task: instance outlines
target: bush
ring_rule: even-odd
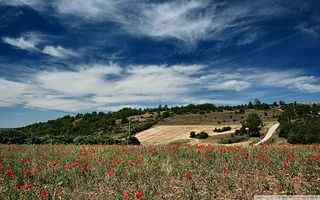
[[[197,139],[205,139],[209,137],[207,133],[205,132],[200,132],[200,133],[196,135]]]
[[[203,131],[197,134],[193,131],[190,133],[190,138],[203,139],[205,139],[209,137],[209,135],[205,132],[203,132]]]
[[[196,137],[196,133],[193,131],[191,132],[190,133],[190,138],[195,138]]]
[[[244,135],[235,135],[229,138],[225,138],[220,140],[219,143],[222,144],[231,144],[240,142],[245,141],[249,138],[248,136]]]
[[[294,122],[288,133],[287,138],[289,143],[296,144],[307,144],[320,143],[320,121],[319,117],[318,119],[310,118],[312,119],[301,119]]]
[[[229,131],[231,130],[231,127],[224,127],[220,128],[216,128],[215,127],[214,132],[219,132],[217,133]]]
[[[262,120],[261,119],[257,113],[250,113],[247,117],[242,123],[242,132],[245,132],[248,136],[253,137],[259,137],[260,135],[260,131],[263,124]],[[245,130],[247,131],[244,131]]]
[[[140,145],[141,144],[139,140],[135,137],[130,137],[127,142],[129,145]]]

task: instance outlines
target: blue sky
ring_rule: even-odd
[[[160,104],[181,105],[192,103],[240,104],[256,98],[269,102],[280,100],[306,102],[319,102],[320,86],[320,2],[316,0],[259,0],[255,1],[243,0],[101,0],[0,0],[0,127],[14,127],[55,118],[67,114],[92,111],[113,111],[126,106],[139,107],[155,106]]]

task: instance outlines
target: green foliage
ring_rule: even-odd
[[[279,118],[280,126],[280,131],[279,136],[287,139],[289,143],[298,144],[305,144],[320,143],[320,118],[319,114],[320,110],[320,105],[315,104],[311,105],[307,105],[294,103],[292,104],[288,104],[286,105],[282,114]]]
[[[288,133],[287,138],[289,143],[296,144],[307,144],[320,143],[320,118],[307,118],[305,119],[300,119],[294,122],[291,127]]]
[[[231,127],[223,127],[221,128],[215,128],[214,131],[215,132],[221,133],[222,132],[230,131],[231,129]]]
[[[232,137],[228,138],[221,139],[219,142],[221,144],[230,144],[237,143],[248,140],[250,138],[246,135],[233,135]]]
[[[196,136],[196,132],[192,131],[191,133],[190,131],[190,138],[195,138]]]
[[[246,134],[251,137],[259,137],[260,135],[260,131],[263,124],[262,120],[261,119],[257,113],[250,113],[247,117],[242,123],[242,130],[241,128],[242,133],[244,132]]]
[[[205,139],[209,137],[209,135],[205,132],[201,131],[203,132],[201,132],[197,134],[195,132],[191,132],[190,134],[190,138],[203,139]]]

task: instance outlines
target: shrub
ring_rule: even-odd
[[[229,131],[231,130],[231,127],[224,127],[220,128],[216,128],[215,127],[214,132],[219,132],[217,133]]]
[[[247,140],[249,137],[245,135],[235,135],[229,138],[225,138],[220,140],[219,143],[222,144],[231,144],[241,142]]]
[[[190,138],[195,138],[196,137],[196,133],[193,131],[191,132],[190,133]]]
[[[140,145],[141,144],[139,140],[135,137],[130,137],[127,142],[128,144],[133,145]]]
[[[203,139],[205,139],[209,137],[209,135],[205,132],[203,132],[203,131],[197,134],[193,131],[191,132],[190,133],[190,138]]]
[[[262,120],[261,119],[257,113],[250,113],[247,117],[242,123],[242,130],[247,129],[246,134],[251,137],[259,137],[260,135],[260,130],[263,124]]]
[[[205,132],[200,132],[200,133],[196,135],[197,139],[204,139],[208,138],[208,134]]]
[[[296,144],[305,144],[320,143],[320,119],[311,118],[309,119],[301,119],[294,122],[288,133],[287,138],[289,143]]]

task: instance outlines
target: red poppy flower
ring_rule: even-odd
[[[16,175],[14,170],[13,169],[9,169],[8,171],[7,169],[7,176],[12,177],[14,177]]]
[[[49,192],[46,190],[44,190],[40,192],[40,197],[43,198],[48,198],[49,196]]]
[[[192,173],[193,172],[189,171],[185,174],[185,177],[189,180],[193,179],[192,178]]]
[[[143,192],[142,191],[138,191],[135,193],[135,197],[138,199],[141,199],[139,198],[143,197]]]
[[[33,184],[32,183],[28,183],[26,184],[17,184],[16,187],[17,189],[22,190],[31,190],[33,186]]]
[[[308,158],[313,161],[320,161],[320,154],[316,154],[311,156]],[[0,170],[1,172],[1,168]]]
[[[125,199],[129,199],[129,192],[125,191],[127,192],[123,192],[123,198]]]
[[[2,160],[0,160],[0,172],[4,170],[4,165]]]
[[[225,177],[229,176],[229,170],[226,166],[223,171],[223,173]]]
[[[112,177],[114,174],[113,170],[111,169],[107,171],[106,174],[107,176]]]

